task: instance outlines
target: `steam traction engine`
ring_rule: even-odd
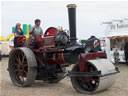
[[[106,53],[96,50],[99,43],[95,40],[96,41],[90,44],[95,45],[89,48],[89,49],[93,50],[90,52],[86,52],[87,47],[89,46],[84,46],[77,43],[76,32],[76,5],[74,4],[69,4],[68,6],[69,20],[70,36],[63,30],[59,30],[56,28],[52,27],[48,28],[44,34],[44,38],[38,38],[34,37],[30,38],[23,44],[22,44],[24,39],[22,38],[21,43],[18,41],[23,47],[15,48],[10,52],[8,68],[11,80],[12,80],[13,84],[20,87],[24,87],[29,86],[33,84],[35,80],[43,80],[44,82],[51,83],[57,83],[67,76],[71,77],[71,81],[73,86],[78,92],[85,93],[93,93],[101,91],[107,89],[112,86],[115,80],[115,74],[119,72],[115,66],[109,62],[106,58]],[[66,67],[72,64],[73,64],[73,67],[71,71],[66,71]]]

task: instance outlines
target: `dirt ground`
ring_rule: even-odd
[[[71,84],[70,79],[71,78],[66,78],[59,83],[57,84],[49,84],[42,82],[36,81],[31,87],[23,88],[17,87],[13,85],[11,81],[7,70],[8,62],[8,58],[3,58],[0,65],[1,65],[0,68],[1,75],[0,76],[0,85],[1,87],[0,96],[91,96],[88,94],[82,94],[75,91]],[[95,94],[91,94],[91,95],[96,96],[128,96],[128,66],[127,66],[124,64],[120,64],[120,71],[121,71],[118,75],[117,73],[117,78],[115,84],[110,88],[109,89]]]

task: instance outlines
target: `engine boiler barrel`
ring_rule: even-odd
[[[71,43],[75,43],[77,38],[76,37],[76,7],[78,7],[74,4],[69,4],[68,6],[67,4],[68,11],[69,23],[70,35],[70,39]]]
[[[47,63],[52,64],[66,64],[64,63],[72,64],[76,64],[78,61],[78,56],[79,54],[73,52],[73,53],[66,52],[66,53],[62,51],[62,52],[48,53],[43,53],[43,57]]]

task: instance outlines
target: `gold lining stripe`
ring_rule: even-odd
[[[66,6],[69,8],[76,8],[77,7],[76,4],[70,4]]]
[[[47,38],[51,38],[56,36],[46,36],[48,37],[43,37],[43,39]]]

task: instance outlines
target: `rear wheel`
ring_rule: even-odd
[[[14,85],[21,87],[30,86],[32,83],[33,85],[34,80],[36,79],[37,73],[37,69],[36,67],[37,65],[35,57],[33,53],[30,49],[26,48],[16,48],[12,50],[9,56],[9,62],[8,66],[9,72],[10,77]]]
[[[78,92],[83,93],[93,93],[95,91],[99,84],[99,77],[93,76],[89,76],[91,77],[71,77],[71,81],[73,86]],[[94,72],[98,70],[94,67],[94,66],[89,63],[86,64],[88,64],[87,71],[88,72]],[[74,72],[80,72],[79,65],[78,63],[76,66],[75,64],[72,70]]]

